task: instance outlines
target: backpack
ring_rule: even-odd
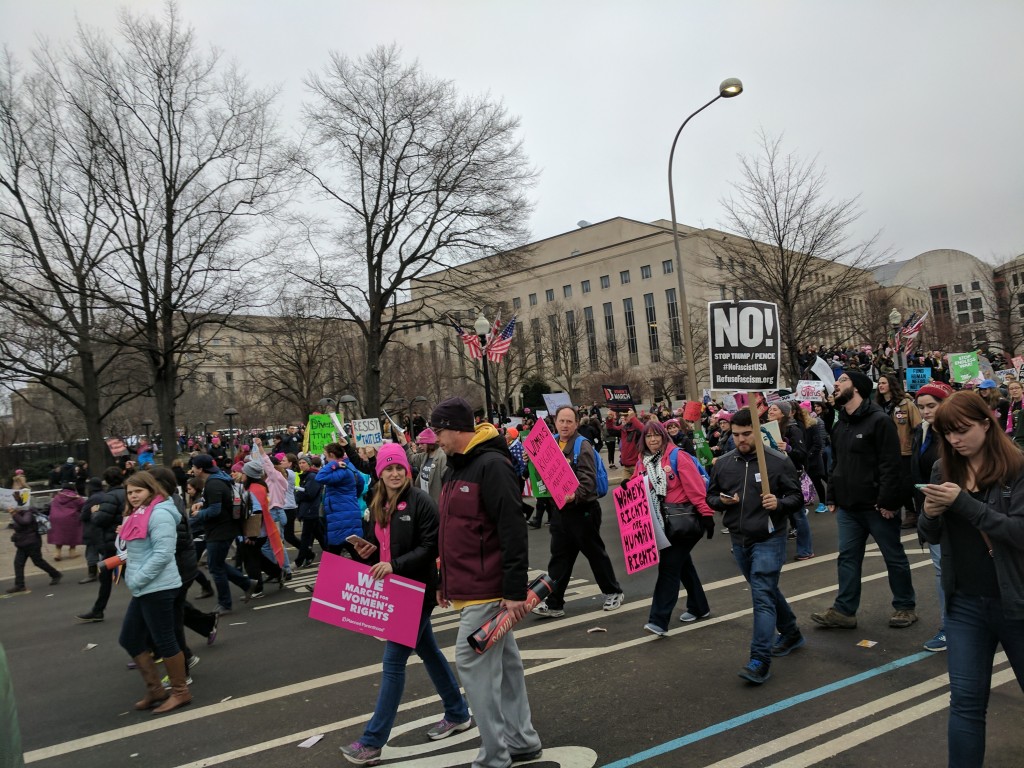
[[[608,492],[608,477],[607,470],[600,455],[596,450],[594,450],[596,470],[596,491],[599,498],[604,497]],[[589,440],[582,436],[577,436],[574,446],[573,461],[574,466],[578,461],[579,455],[582,443]]]
[[[39,536],[43,536],[49,533],[51,529],[51,522],[49,517],[41,511],[34,511],[33,516]]]
[[[684,452],[693,462],[705,483],[705,488],[708,487],[710,480],[709,475],[704,467],[697,458],[690,454]],[[678,454],[683,451],[678,446],[670,452],[670,463],[673,470],[677,475],[679,474],[678,463]]]

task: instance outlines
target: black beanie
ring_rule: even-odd
[[[475,432],[475,426],[473,409],[465,399],[457,397],[452,397],[443,401],[436,406],[430,417],[430,426],[435,432],[440,429],[448,429],[461,432]]]
[[[856,391],[865,399],[869,399],[872,394],[874,386],[872,380],[865,374],[858,370],[847,370],[843,372],[851,381]]]

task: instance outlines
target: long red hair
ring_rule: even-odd
[[[980,469],[974,480],[979,491],[997,484],[1010,483],[1024,471],[1024,455],[1000,427],[987,403],[974,391],[959,391],[945,399],[938,408],[933,423],[933,429],[943,438],[949,433],[976,423],[989,423],[981,450]],[[939,445],[943,479],[965,488],[969,473],[969,461],[952,447],[944,438]]]

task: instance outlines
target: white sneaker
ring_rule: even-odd
[[[621,607],[624,597],[624,593],[617,593],[613,594],[606,594],[605,597],[606,598],[603,606],[603,611],[614,611]]]
[[[700,620],[706,619],[710,617],[711,613],[710,611],[703,615],[699,616],[693,614],[687,611],[680,615],[679,620],[685,623],[691,623]]]
[[[669,633],[665,630],[652,623],[648,623],[642,628],[646,631],[652,634],[656,635],[660,637],[667,637]]]
[[[560,609],[553,609],[549,608],[546,602],[542,602],[533,609],[532,613],[543,618],[556,618],[563,617],[565,614],[564,610]]]

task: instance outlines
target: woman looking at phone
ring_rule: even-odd
[[[419,655],[445,707],[444,717],[426,733],[429,739],[438,740],[470,728],[472,724],[467,705],[448,663],[438,646],[431,627],[430,616],[436,604],[437,576],[435,561],[437,556],[438,517],[437,508],[429,494],[412,486],[410,465],[404,450],[398,444],[390,443],[383,446],[375,458],[380,485],[370,504],[370,515],[363,538],[352,536],[349,541],[360,558],[372,565],[372,576],[377,580],[395,574],[424,583],[426,587],[415,649],[390,641],[386,642],[383,660],[383,676],[374,713],[359,740],[341,749],[345,758],[353,764],[374,764],[379,761],[382,749],[389,737],[404,690],[406,663],[413,650]]]
[[[948,727],[949,764],[964,768],[984,765],[985,723],[996,646],[1001,643],[1019,683],[1024,690],[1024,457],[998,424],[986,402],[974,392],[965,391],[953,394],[938,407],[932,426],[941,439],[939,460],[933,468],[931,482],[919,488],[924,496],[923,513],[919,519],[919,530],[929,544],[941,543],[942,582],[946,598],[946,641],[951,694]]]

